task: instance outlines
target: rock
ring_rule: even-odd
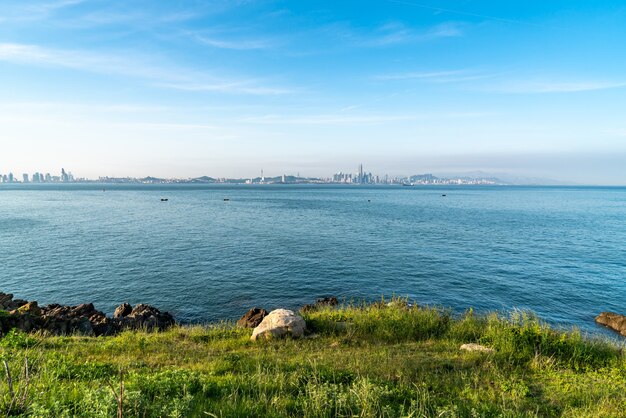
[[[86,336],[94,336],[95,332],[91,323],[88,317],[82,317],[71,321],[71,333]]]
[[[122,329],[145,329],[149,331],[156,330],[164,330],[174,325],[175,321],[172,315],[166,312],[162,312],[156,308],[152,306],[144,304],[140,304],[135,306],[129,314],[121,318],[116,318],[119,324]]]
[[[324,297],[326,298],[317,299],[314,304],[309,304],[305,305],[300,309],[304,312],[309,312],[317,310],[322,307],[335,307],[340,303],[336,297]]]
[[[124,303],[119,306],[116,309],[114,313],[114,318],[122,318],[127,316],[132,312],[132,308],[130,304],[126,303]]]
[[[29,302],[24,305],[20,306],[16,311],[12,311],[14,312],[22,314],[29,314],[29,315],[38,317],[42,316],[42,310],[38,305],[36,301],[32,301],[34,302]]]
[[[306,324],[303,318],[293,312],[294,311],[283,309],[278,309],[271,312],[263,318],[262,322],[255,328],[251,337],[251,340],[276,338],[290,335],[295,338],[302,337],[306,328]]]
[[[27,301],[19,299],[13,299],[13,294],[7,294],[0,292],[0,310],[13,311],[28,303]]]
[[[611,312],[603,312],[595,318],[596,322],[609,328],[619,333],[623,336],[626,336],[626,316]]]
[[[8,305],[8,303],[12,301],[13,297],[13,295],[11,294],[7,294],[0,292],[0,308],[7,310],[6,306]]]
[[[495,350],[491,348],[478,344],[472,343],[468,343],[470,344],[465,344],[461,345],[460,349],[463,350],[473,352],[495,353]]]
[[[238,321],[237,324],[238,327],[247,328],[256,328],[269,313],[264,309],[255,307],[246,312]]]
[[[39,307],[37,301],[29,302],[17,299],[13,299],[13,295],[0,292],[0,310],[10,312],[0,315],[0,335],[14,328],[27,332],[36,331],[43,331],[56,335],[67,335],[74,334],[99,336],[104,335],[113,335],[126,329],[164,330],[175,324],[173,316],[149,305],[141,304],[133,308],[127,303],[120,305],[116,310],[113,318],[107,317],[103,312],[96,310],[92,303],[70,306],[63,306],[55,303],[44,307]]]

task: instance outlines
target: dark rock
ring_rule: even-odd
[[[31,316],[39,317],[42,316],[42,310],[38,305],[36,301],[32,301],[34,302],[29,302],[21,306],[15,310],[10,313],[14,315],[17,314],[27,314]]]
[[[102,312],[95,309],[94,305],[90,303],[73,306],[65,306],[57,304],[51,304],[41,308],[35,301],[31,302],[13,299],[13,295],[0,292],[0,310],[9,312],[0,314],[0,336],[15,327],[26,332],[37,331],[43,331],[55,335],[65,335],[76,334],[94,336],[113,335],[123,330],[128,329],[163,330],[175,324],[173,316],[149,305],[140,304],[133,308],[125,303],[116,309],[114,318],[109,318]]]
[[[595,318],[596,322],[609,328],[619,333],[623,336],[626,336],[626,316],[611,312],[603,312]]]
[[[335,307],[340,303],[336,297],[324,297],[326,298],[317,299],[314,304],[310,304],[304,305],[300,310],[304,312],[309,312],[317,310],[322,307]]]
[[[13,311],[28,303],[27,301],[19,299],[13,299],[13,294],[7,294],[0,292],[0,310]]]
[[[318,306],[329,306],[333,307],[338,305],[339,303],[338,299],[335,297],[324,297],[326,298],[318,299],[315,304]]]
[[[127,303],[124,303],[119,306],[116,309],[114,313],[114,318],[122,318],[128,316],[132,311],[133,310],[131,305]]]
[[[238,320],[237,325],[238,327],[247,328],[256,328],[269,313],[264,309],[255,307],[251,309],[247,312]]]
[[[172,315],[166,312],[162,312],[156,308],[152,306],[144,304],[140,304],[135,306],[127,316],[120,318],[116,318],[121,329],[145,329],[149,331],[158,330],[164,330],[174,325],[175,321]]]

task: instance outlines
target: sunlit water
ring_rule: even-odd
[[[420,304],[440,305],[460,312],[472,306],[476,311],[529,309],[555,325],[580,328],[590,332],[602,332],[592,318],[603,309],[626,313],[626,188],[445,187],[253,186],[204,186],[0,185],[0,290],[45,303],[75,304],[90,301],[109,314],[119,302],[144,302],[172,312],[180,321],[207,321],[235,319],[252,306],[294,308],[326,295],[358,300],[395,294],[409,297]]]

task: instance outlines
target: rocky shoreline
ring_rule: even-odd
[[[41,331],[56,335],[70,335],[74,334],[90,336],[101,336],[114,335],[125,330],[145,329],[150,331],[155,330],[164,330],[172,326],[176,323],[173,316],[150,305],[140,304],[133,307],[126,303],[119,306],[111,318],[102,312],[95,309],[94,305],[90,303],[73,306],[66,306],[55,304],[40,307],[36,301],[28,301],[20,299],[14,299],[13,295],[0,292],[0,337],[13,329],[17,329],[27,332]]]
[[[66,335],[105,336],[114,335],[126,330],[164,331],[177,323],[169,312],[163,312],[151,305],[139,304],[133,307],[127,303],[120,304],[111,317],[96,309],[92,303],[69,306],[54,304],[40,307],[37,302],[20,299],[14,299],[14,295],[0,292],[0,338],[14,328],[30,333],[39,331],[55,335]],[[255,307],[246,312],[237,322],[237,326],[254,329],[254,340],[259,332],[258,328],[267,328],[270,322],[274,329],[284,330],[286,334],[300,334],[299,329],[306,326],[299,316],[288,310],[282,309],[269,312],[264,309]],[[596,323],[606,327],[626,337],[626,315],[609,312],[603,312],[595,318]],[[336,297],[325,297],[312,304],[305,305],[301,308],[302,312],[312,311],[325,306],[336,306],[340,303]],[[277,336],[276,332],[269,332]],[[279,331],[280,336],[284,333]]]

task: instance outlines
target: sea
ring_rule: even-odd
[[[594,316],[603,311],[626,312],[626,188],[611,187],[416,186],[296,185],[0,184],[0,291],[41,303],[79,304],[89,302],[110,315],[121,302],[152,304],[171,313],[181,322],[196,324],[237,319],[251,307],[295,308],[327,296],[335,296],[349,304],[407,296],[411,302],[448,309],[459,315],[471,307],[476,312],[530,310],[553,326],[595,335],[609,333],[594,323]]]

